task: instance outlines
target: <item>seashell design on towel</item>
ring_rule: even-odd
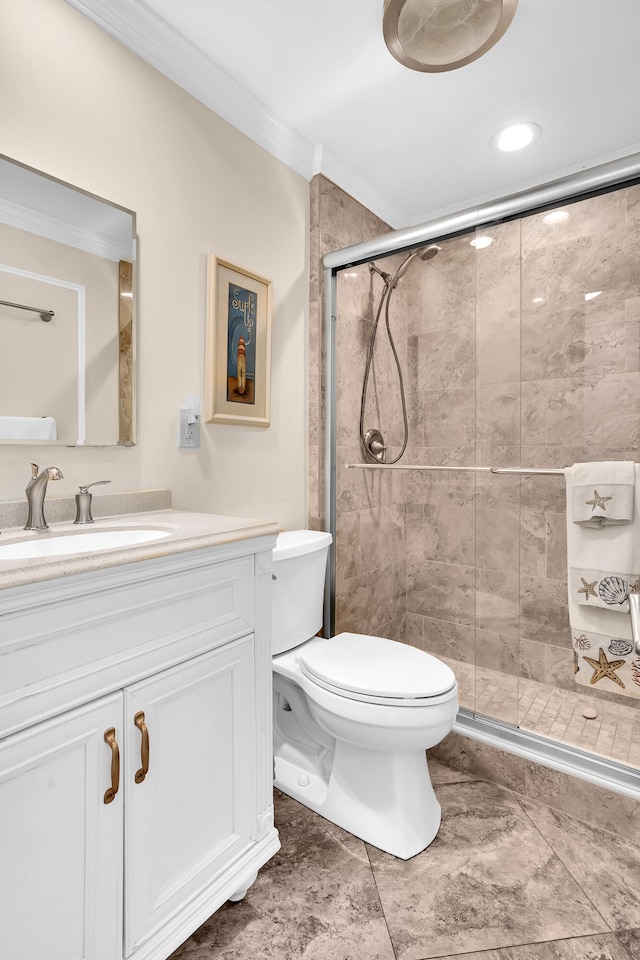
[[[619,638],[613,638],[609,646],[608,651],[611,655],[618,656],[626,656],[633,652],[633,644],[626,640]]]
[[[588,650],[591,648],[591,644],[584,632],[581,636],[573,638],[575,644],[576,650]]]
[[[609,576],[602,579],[598,586],[598,592],[602,601],[609,605],[622,604],[627,600],[629,591],[629,584],[623,578],[616,576]]]
[[[636,660],[632,662],[631,667],[632,679],[634,683],[640,686],[640,659],[636,659]]]

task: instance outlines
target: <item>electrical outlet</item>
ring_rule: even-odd
[[[198,417],[195,422],[189,423],[189,419],[193,419],[193,414],[188,408],[180,408],[179,413],[179,426],[178,447],[183,448],[198,448],[200,445],[200,422]]]

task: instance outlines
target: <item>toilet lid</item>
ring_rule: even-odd
[[[304,674],[323,685],[371,697],[415,700],[438,696],[452,689],[456,682],[454,673],[448,666],[426,652],[396,641],[374,636],[346,633],[342,633],[330,639],[319,639],[300,650],[300,665]]]

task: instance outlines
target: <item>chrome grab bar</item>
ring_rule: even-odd
[[[640,592],[636,591],[631,591],[628,596],[629,610],[631,621],[632,636],[635,650],[636,653],[640,654]]]

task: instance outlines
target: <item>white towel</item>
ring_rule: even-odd
[[[568,599],[576,681],[599,690],[640,698],[640,657],[633,649],[630,620],[626,596],[632,587],[640,588],[640,464],[633,464],[633,522],[619,525],[592,526],[574,521],[572,516],[574,467],[565,469],[567,496]]]
[[[52,417],[22,417],[0,416],[0,440],[17,439],[30,439],[57,440],[56,420]]]
[[[633,519],[635,473],[633,461],[606,461],[605,462],[577,463],[570,467],[572,483],[572,495],[569,501],[573,522],[599,527],[604,525],[630,523]]]

